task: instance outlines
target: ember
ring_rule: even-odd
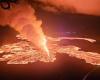
[[[93,52],[89,52],[81,51],[79,47],[71,45],[64,46],[60,46],[56,43],[48,43],[48,47],[50,54],[49,56],[46,55],[42,52],[36,48],[31,44],[32,43],[26,40],[23,40],[25,38],[22,38],[22,36],[19,37],[23,39],[20,41],[20,42],[12,44],[5,45],[1,46],[0,51],[0,57],[1,55],[0,59],[1,63],[2,61],[6,61],[8,65],[9,64],[25,64],[32,63],[37,61],[50,62],[54,62],[55,59],[56,61],[56,54],[67,54],[72,57],[76,57],[76,58],[85,60],[87,64],[88,63],[89,63],[93,65],[100,65],[100,54],[98,53]],[[80,39],[87,40],[91,42],[95,42],[95,40],[86,38],[72,38],[68,37],[54,38],[50,38],[49,36],[48,40],[55,41],[59,41],[63,39]]]

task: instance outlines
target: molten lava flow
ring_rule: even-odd
[[[56,61],[56,54],[66,54],[72,57],[76,57],[76,58],[85,60],[87,64],[88,63],[89,63],[93,65],[100,65],[100,54],[98,53],[93,52],[89,52],[81,51],[79,47],[72,45],[70,45],[62,46],[57,43],[52,43],[55,41],[59,41],[60,38],[60,40],[63,39],[74,39],[73,37],[71,38],[66,37],[54,38],[50,38],[49,36],[48,41],[48,49],[47,48],[46,46],[47,51],[48,50],[49,48],[49,53],[51,53],[47,55],[49,56],[44,56],[46,55],[40,53],[44,53],[42,51],[37,49],[36,47],[32,45],[30,41],[24,40],[26,39],[22,36],[19,37],[19,36],[16,37],[22,38],[22,40],[20,42],[12,44],[5,45],[1,46],[0,51],[0,61],[3,62],[1,61],[6,61],[8,65],[9,64],[25,64],[32,63],[37,61],[50,62],[54,62],[55,59]],[[82,39],[87,40],[91,42],[94,42],[95,40],[87,38],[74,38],[77,39]],[[50,43],[49,40],[52,40]]]

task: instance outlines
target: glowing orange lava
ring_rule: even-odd
[[[32,63],[37,61],[50,62],[54,62],[55,59],[56,61],[56,54],[66,54],[72,57],[77,57],[75,58],[81,59],[86,61],[86,63],[89,63],[93,65],[100,65],[100,54],[95,52],[89,52],[81,51],[79,47],[72,45],[62,46],[56,43],[48,43],[49,54],[48,55],[50,56],[48,56],[44,54],[41,53],[44,53],[40,50],[36,49],[36,47],[35,47],[31,44],[32,43],[26,40],[21,40],[20,42],[12,44],[5,45],[1,46],[0,51],[0,57],[1,55],[0,59],[1,63],[2,61],[6,61],[8,65],[9,64],[25,64]],[[60,38],[60,40],[63,39],[75,39],[72,37],[73,38],[68,37],[52,38],[48,37],[50,38],[47,38],[53,41],[59,41]],[[82,39],[87,40],[91,42],[94,42],[95,40],[87,38],[74,38],[77,39]],[[20,38],[22,38],[21,36]]]

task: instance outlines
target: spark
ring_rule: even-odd
[[[85,60],[87,64],[88,63],[89,63],[93,65],[100,65],[100,54],[95,52],[87,52],[79,50],[82,49],[78,47],[73,45],[62,46],[56,43],[49,43],[48,41],[48,45],[47,47],[49,51],[49,56],[48,56],[44,54],[43,53],[43,52],[39,50],[31,44],[32,43],[28,41],[23,38],[22,40],[16,43],[4,45],[0,47],[0,62],[4,62],[3,61],[7,62],[7,64],[24,64],[33,63],[38,61],[49,62],[54,62],[56,59],[56,54],[66,54],[70,56],[71,57],[75,57],[79,59]],[[49,36],[50,41],[52,39],[52,41],[57,41],[59,39],[65,39],[65,37],[56,38],[50,38]],[[96,40],[85,38],[78,38],[80,39],[89,40],[91,42],[90,40],[94,41]],[[66,39],[73,39],[75,38],[70,38],[66,37]],[[21,35],[20,38],[22,38]]]

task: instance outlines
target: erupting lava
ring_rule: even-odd
[[[34,7],[33,9],[31,5],[29,5],[28,0],[19,0],[18,3],[19,4],[10,3],[11,8],[8,10],[6,10],[0,7],[0,25],[4,26],[8,25],[14,29],[20,34],[21,34],[26,38],[27,38],[28,41],[33,42],[31,43],[44,53],[49,56],[49,51],[46,46],[46,41],[45,36],[43,32],[41,27],[42,21],[37,19],[37,16],[36,18]]]
[[[7,10],[5,10],[0,7],[0,25],[4,26],[7,25],[8,25],[14,29],[22,35],[21,37],[20,35],[21,40],[20,42],[12,44],[4,45],[0,47],[0,61],[4,61],[8,63],[6,64],[25,64],[32,63],[38,61],[48,62],[52,62],[56,59],[55,55],[58,53],[60,54],[65,53],[71,56],[81,59],[83,59],[88,63],[95,65],[100,65],[100,55],[99,53],[89,52],[81,51],[79,47],[69,45],[65,46],[62,46],[57,43],[53,43],[51,42],[61,41],[63,39],[71,39],[71,40],[75,39],[86,40],[90,42],[95,42],[96,40],[85,38],[64,37],[56,38],[52,38],[50,37],[46,39],[46,37],[43,32],[41,27],[42,21],[37,19],[36,15],[35,17],[35,12],[34,8],[33,8],[26,2],[30,0],[19,0],[19,2],[16,6],[16,4],[11,4],[11,9]],[[48,42],[51,41],[50,43]],[[26,40],[23,40],[24,39]]]
[[[67,54],[72,57],[76,57],[76,58],[85,60],[87,64],[88,63],[89,63],[93,65],[100,65],[100,54],[98,53],[93,52],[89,52],[81,51],[79,47],[72,45],[70,45],[62,46],[56,43],[53,42],[55,41],[59,41],[63,39],[79,39],[88,40],[90,42],[95,42],[95,40],[87,38],[75,38],[71,37],[73,38],[68,37],[52,38],[49,37],[48,39],[48,50],[47,47],[46,48],[48,51],[49,49],[50,54],[48,54],[48,56],[44,54],[40,54],[43,53],[41,50],[36,49],[36,47],[31,44],[32,43],[28,41],[22,36],[16,36],[18,37],[22,40],[21,41],[17,43],[5,45],[1,46],[0,51],[0,57],[1,55],[0,59],[1,63],[3,61],[7,62],[7,64],[25,64],[32,63],[37,61],[50,62],[54,62],[55,59],[56,61],[56,54],[63,54],[63,53]]]

